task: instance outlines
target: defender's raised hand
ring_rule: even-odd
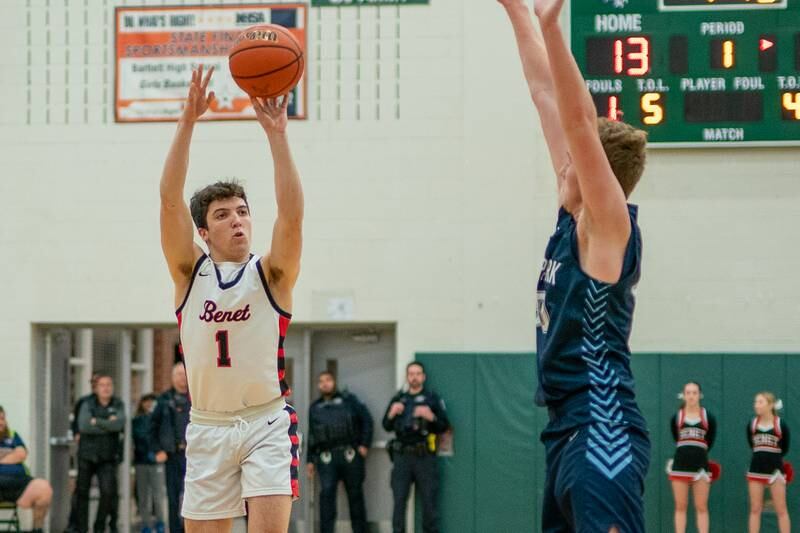
[[[497,0],[502,6],[506,8],[520,6],[527,8],[527,4],[526,4],[525,0]]]
[[[207,93],[207,89],[212,75],[214,71],[213,65],[204,76],[203,74],[204,66],[201,64],[197,69],[193,70],[191,83],[188,96],[185,103],[182,119],[192,123],[198,120],[208,109],[215,96],[213,91]]]
[[[556,22],[563,6],[565,0],[535,0],[534,5],[534,11],[539,20],[542,25],[548,24]]]

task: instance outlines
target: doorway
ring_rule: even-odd
[[[129,414],[126,435],[130,435],[131,413],[142,395],[152,391],[159,392],[168,388],[172,363],[179,357],[177,328],[170,326],[160,328],[43,326],[36,328],[34,336],[37,356],[37,412],[49,413],[35,421],[36,443],[36,463],[54,486],[54,497],[50,515],[50,531],[63,531],[67,525],[77,472],[75,460],[76,446],[70,429],[73,406],[79,398],[91,392],[90,377],[97,371],[111,375],[115,385],[115,394],[125,402]],[[290,328],[286,341],[286,378],[293,391],[289,399],[300,415],[300,436],[307,434],[308,407],[318,396],[316,385],[318,373],[327,368],[335,372],[340,387],[357,395],[373,415],[375,427],[372,449],[367,459],[367,475],[365,487],[368,520],[372,532],[391,532],[392,499],[389,481],[391,466],[385,446],[389,436],[380,425],[387,403],[394,393],[396,349],[394,325],[299,325]],[[303,447],[301,459],[302,500],[293,508],[291,532],[310,533],[318,531],[318,490],[314,482],[305,478],[305,451]],[[133,495],[131,468],[121,468],[119,474],[119,526],[121,531],[130,531],[137,519]],[[339,488],[337,532],[350,532],[349,516],[345,491]],[[123,465],[131,465],[131,440],[126,437]],[[234,530],[243,529],[243,524],[237,523]]]
[[[172,345],[177,337],[177,328],[73,327],[40,327],[35,330],[37,379],[36,412],[47,414],[35,420],[36,447],[35,452],[37,468],[50,480],[54,492],[53,501],[49,515],[50,531],[62,531],[67,527],[77,475],[76,453],[78,448],[73,433],[74,407],[79,398],[91,393],[91,378],[94,373],[106,374],[112,377],[114,384],[114,395],[125,403],[127,421],[125,432],[123,461],[118,471],[119,494],[119,527],[121,531],[129,531],[136,518],[136,510],[133,499],[131,464],[132,451],[131,438],[131,417],[140,396],[154,390],[154,383],[163,386],[164,377],[155,380],[154,363],[170,369],[174,358]],[[90,524],[96,510],[97,490],[93,487],[90,509]],[[160,344],[170,345],[166,350],[159,349]]]
[[[386,451],[386,443],[390,437],[382,428],[381,421],[388,402],[396,391],[395,382],[396,346],[394,325],[301,326],[291,330],[287,342],[287,356],[293,360],[293,395],[291,399],[300,415],[300,428],[303,435],[307,434],[308,410],[311,403],[318,398],[317,377],[324,369],[334,372],[339,388],[355,394],[368,408],[374,421],[374,433],[372,446],[366,462],[367,473],[364,488],[370,532],[391,533],[392,499],[390,485],[391,464]],[[308,480],[305,476],[305,453],[301,458],[302,504],[294,507],[293,516],[293,531],[310,533],[319,531],[318,485],[316,480]],[[337,516],[336,533],[351,532],[346,494],[340,484],[337,500]]]

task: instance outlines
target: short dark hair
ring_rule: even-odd
[[[213,201],[231,198],[241,198],[250,209],[244,189],[237,180],[228,180],[226,181],[218,181],[195,192],[190,201],[190,210],[192,218],[197,228],[208,229],[207,220],[207,214],[209,206]]]
[[[425,367],[422,362],[417,361],[413,361],[409,363],[408,363],[406,367],[406,373],[413,366],[419,366],[423,373],[425,373]]]
[[[137,406],[136,413],[137,417],[141,415],[146,414],[144,407],[144,403],[148,401],[157,401],[157,396],[152,393],[147,393],[141,397]]]
[[[336,377],[332,371],[326,370],[322,370],[318,375],[318,379],[326,375],[330,376],[334,381],[336,381]]]

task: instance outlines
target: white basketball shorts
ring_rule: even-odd
[[[192,421],[187,429],[187,446],[186,450],[187,468],[182,509],[182,517],[194,520],[209,520],[233,518],[245,515],[245,500],[252,497],[274,495],[288,495],[299,499],[298,469],[299,465],[299,438],[297,432],[297,415],[293,408],[281,399],[249,415],[243,414],[233,417],[192,411]]]

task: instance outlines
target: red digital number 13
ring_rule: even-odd
[[[229,351],[228,330],[219,330],[216,334],[216,340],[218,348],[218,357],[217,361],[218,367],[231,367],[231,361]]]
[[[629,37],[624,42],[620,39],[614,41],[614,72],[618,74],[626,74],[632,76],[644,76],[650,69],[650,59],[649,40],[645,37]],[[638,62],[638,65],[625,69],[626,60],[630,62]],[[626,54],[624,49],[626,43],[629,48],[637,48]]]

